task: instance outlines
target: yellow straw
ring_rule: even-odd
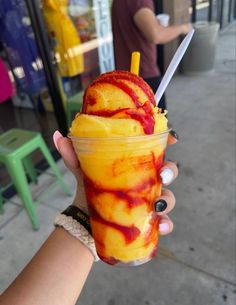
[[[140,58],[140,52],[132,52],[131,62],[130,71],[130,72],[134,74],[139,75]]]

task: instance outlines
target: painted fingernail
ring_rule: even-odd
[[[160,174],[162,181],[163,184],[168,184],[172,181],[174,177],[174,173],[171,169],[167,168],[163,170]]]
[[[58,140],[63,137],[61,133],[57,130],[57,131],[54,132],[53,137],[53,141],[55,146],[58,151],[59,151],[58,144]]]
[[[173,163],[175,163],[175,164],[177,167],[178,169],[180,167],[180,163],[176,161],[174,161],[170,159],[166,160],[169,161]]]
[[[163,232],[168,232],[170,228],[169,227],[168,223],[160,223],[159,226],[159,231],[165,233]]]
[[[161,199],[159,200],[156,202],[155,201],[154,207],[156,212],[163,212],[167,207],[167,202],[165,200]]]
[[[179,135],[173,130],[171,130],[170,133],[177,141],[179,139]]]

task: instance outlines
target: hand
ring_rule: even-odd
[[[184,35],[188,34],[192,29],[193,27],[191,23],[186,23],[188,24],[182,24],[181,27],[181,33]]]
[[[162,179],[163,187],[164,185],[160,199],[159,197],[154,205],[154,207],[156,211],[161,217],[159,224],[159,234],[162,235],[166,235],[172,232],[174,227],[173,223],[167,214],[175,207],[175,202],[176,202],[174,194],[169,190],[164,188],[164,187],[169,185],[175,180],[178,175],[178,169],[175,163],[174,162],[166,161],[163,165],[162,169],[160,171],[160,175]],[[171,131],[168,138],[168,143],[169,145],[173,145],[177,143],[178,139],[178,136],[175,131]]]
[[[54,143],[58,151],[61,155],[67,168],[72,172],[75,177],[77,181],[77,187],[75,196],[74,200],[72,204],[78,207],[84,211],[85,213],[89,214],[85,195],[84,188],[82,173],[80,167],[79,162],[76,155],[74,150],[70,139],[61,135],[59,131],[56,131],[53,136]]]
[[[55,146],[61,155],[67,168],[73,173],[77,181],[77,189],[75,197],[73,204],[77,206],[83,210],[88,214],[88,210],[85,196],[81,169],[70,139],[63,137],[57,130],[53,137]],[[161,218],[159,224],[159,234],[164,235],[169,234],[173,229],[173,223],[167,214],[174,208],[175,204],[175,197],[171,191],[163,188],[162,195],[155,201],[154,208],[158,214]],[[173,180],[177,177],[178,173],[178,169],[175,163],[168,161],[163,163],[164,164],[160,172],[161,177],[163,182],[163,186],[166,186],[173,182]],[[169,145],[175,144],[179,138],[175,132],[171,132],[169,135],[168,142]]]

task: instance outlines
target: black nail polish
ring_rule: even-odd
[[[179,135],[173,130],[171,130],[170,133],[177,141],[179,139]]]
[[[163,212],[167,207],[167,202],[165,200],[161,199],[159,200],[158,201],[154,203],[154,207],[156,212]]]

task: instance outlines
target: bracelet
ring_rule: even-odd
[[[57,226],[64,228],[66,231],[79,240],[84,245],[88,248],[93,255],[95,261],[99,261],[100,260],[97,254],[95,245],[94,240],[91,234],[91,229],[88,215],[86,214],[76,206],[71,205],[64,211],[56,216],[54,221],[54,225]]]

